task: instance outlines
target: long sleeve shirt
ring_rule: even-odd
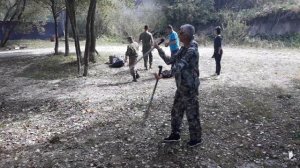
[[[172,70],[172,72],[175,77],[177,89],[180,91],[193,91],[198,90],[199,84],[200,84],[199,77],[199,58],[198,45],[195,41],[191,41],[190,47],[181,47],[177,54],[171,57],[166,56],[163,50],[162,49],[158,49],[159,54],[166,64],[174,64]]]
[[[219,35],[215,37],[214,42],[214,52],[215,54],[219,53],[219,51],[222,47],[222,37]]]

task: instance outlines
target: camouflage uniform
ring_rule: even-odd
[[[142,33],[141,32],[139,39],[139,41],[142,41],[142,49],[143,55],[148,51],[151,49],[153,41],[153,37],[151,33],[147,31],[146,31]],[[153,60],[153,57],[151,51],[149,54],[149,62],[150,68],[151,68]],[[144,59],[144,67],[147,69],[148,56],[145,56]]]
[[[167,57],[162,49],[158,49],[159,54],[162,59],[168,64],[174,64],[172,72],[175,77],[177,89],[173,106],[171,113],[171,121],[172,133],[176,134],[180,134],[180,129],[182,122],[184,112],[186,112],[186,116],[189,124],[190,140],[201,140],[202,131],[200,123],[199,114],[198,89],[200,84],[199,75],[199,67],[198,60],[199,62],[198,44],[193,40],[189,48],[183,47],[182,46],[178,53],[171,57]]]
[[[129,61],[130,73],[133,77],[133,80],[136,80],[137,75],[135,69],[135,67],[133,65],[136,63],[138,55],[138,50],[139,46],[137,42],[133,42],[131,43],[127,46],[127,50],[125,54],[125,60],[127,60],[127,56],[129,57]]]

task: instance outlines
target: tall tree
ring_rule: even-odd
[[[65,16],[65,24],[64,22],[65,26],[64,36],[65,38],[65,56],[68,56],[69,54],[69,15],[67,10],[66,9]]]
[[[0,45],[0,47],[4,47],[9,39],[9,38],[11,34],[14,30],[20,23],[21,18],[22,20],[22,15],[25,9],[26,3],[28,1],[24,0],[15,0],[13,1],[2,1],[0,5],[6,9],[6,11],[3,20],[7,24],[4,24],[1,30],[3,35]]]
[[[90,3],[87,17],[86,28],[86,41],[84,57],[84,71],[83,76],[87,76],[88,75],[89,59],[90,55],[93,50],[91,47],[94,47],[95,50],[95,42],[91,42],[94,41],[91,39],[96,38],[91,36],[95,36],[95,33],[91,31],[94,31],[94,23],[95,16],[96,4],[97,1],[95,0],[90,0]],[[94,46],[92,46],[92,43],[94,43]]]
[[[75,45],[77,60],[77,67],[78,73],[80,76],[81,68],[82,59],[80,46],[78,32],[76,22],[75,4],[75,0],[65,0],[66,5],[66,9],[69,15],[69,17],[73,34],[74,42],[75,40]]]
[[[55,38],[55,46],[54,48],[55,54],[58,54],[59,41],[58,30],[58,21],[57,21],[60,14],[64,9],[66,7],[63,4],[63,0],[35,0],[35,2],[40,4],[45,8],[49,10],[52,14],[54,22]]]
[[[91,17],[91,21],[90,25],[91,25],[90,29],[91,37],[91,44],[89,48],[90,52],[89,61],[93,62],[94,64],[96,61],[95,57],[96,53],[96,40],[95,27],[95,23],[96,7],[96,2],[93,2],[93,7]]]

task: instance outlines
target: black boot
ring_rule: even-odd
[[[186,144],[190,147],[195,147],[199,145],[201,145],[202,141],[202,139],[198,139],[200,140],[191,140]]]
[[[131,81],[136,82],[138,81],[135,79],[137,79],[135,74],[134,76],[133,74],[133,80]]]
[[[180,135],[179,134],[171,133],[172,134],[168,137],[164,139],[164,142],[173,142],[181,140],[180,139]]]
[[[136,79],[139,79],[140,77],[140,76],[136,70]]]

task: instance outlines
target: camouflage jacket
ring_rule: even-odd
[[[148,52],[149,48],[150,50],[153,42],[153,37],[151,33],[147,31],[148,32],[145,32],[141,33],[139,38],[139,42],[142,41],[142,50],[146,52],[147,50]]]
[[[129,58],[134,57],[138,57],[138,52],[139,46],[137,42],[134,42],[130,44],[127,46],[126,54],[125,52],[125,57],[127,57],[128,55]]]
[[[166,56],[163,50],[162,49],[158,49],[159,54],[161,58],[165,61],[166,64],[174,64],[172,70],[172,74],[175,76],[176,84],[178,91],[182,92],[189,91],[198,91],[199,83],[200,85],[199,74],[199,57],[198,46],[197,42],[193,41],[192,41],[190,46],[189,48],[183,47],[181,47],[179,51],[174,56],[170,57]]]

